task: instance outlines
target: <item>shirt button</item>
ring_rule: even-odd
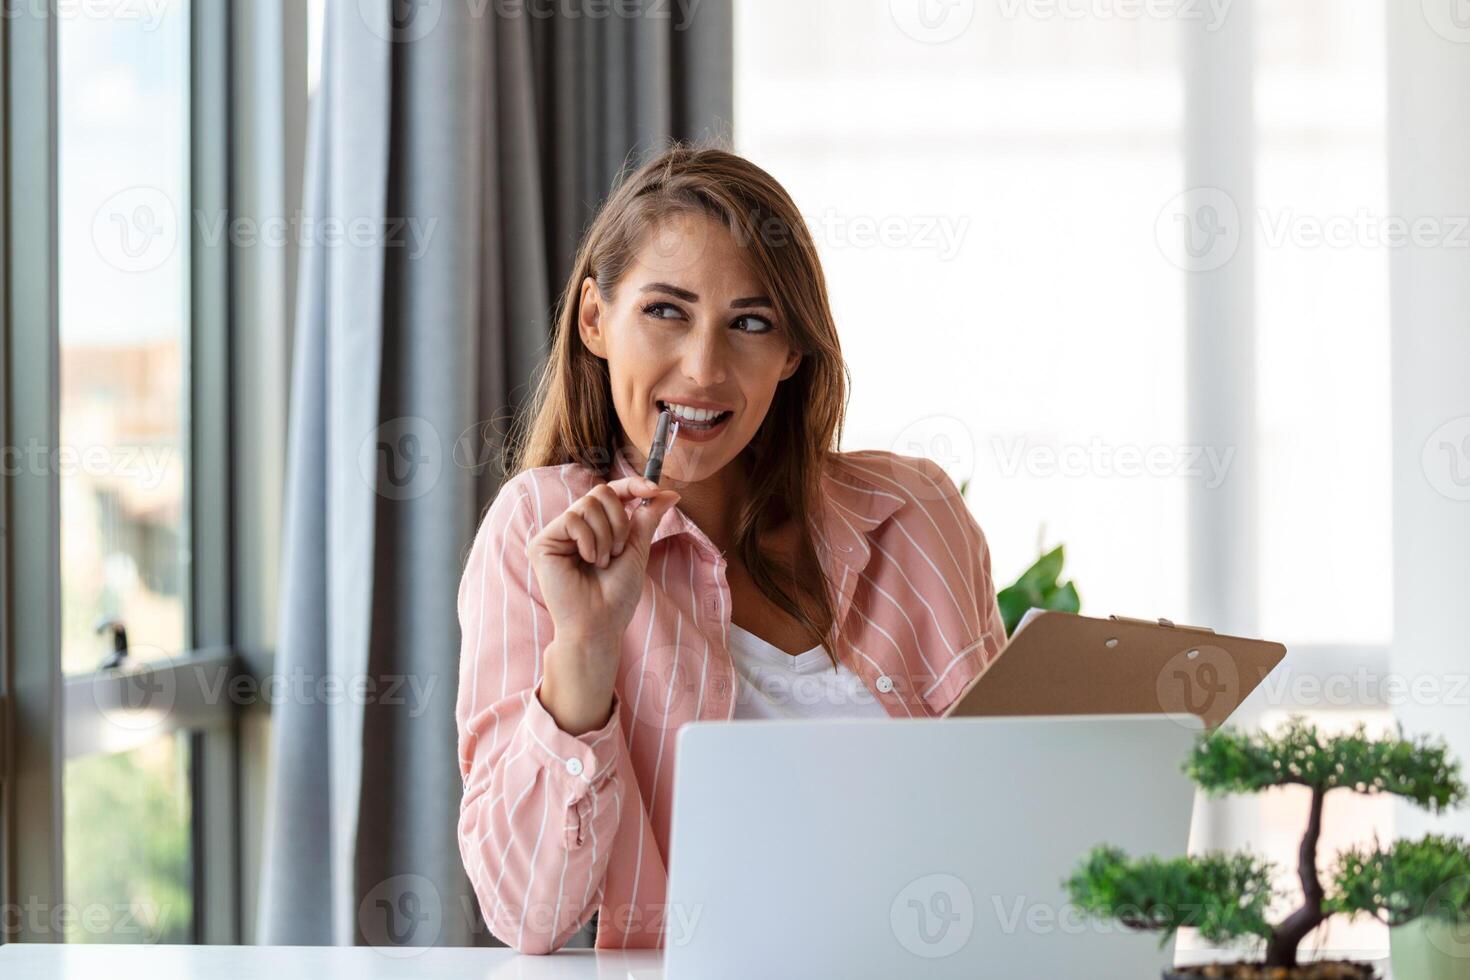
[[[583,763],[579,758],[573,757],[566,760],[565,766],[567,771],[574,776],[580,775],[583,771]]]
[[[881,675],[877,678],[876,685],[879,692],[886,694],[891,692],[894,686],[892,680],[886,675]]]

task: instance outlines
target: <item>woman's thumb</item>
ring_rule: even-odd
[[[646,507],[641,505],[635,507],[631,518],[632,524],[632,537],[636,540],[640,551],[646,554],[654,532],[664,515],[670,509],[679,501],[680,495],[674,490],[661,490],[655,497],[645,498],[648,502]]]

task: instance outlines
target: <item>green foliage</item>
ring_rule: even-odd
[[[1386,793],[1400,796],[1436,812],[1463,801],[1466,791],[1457,762],[1452,760],[1443,741],[1424,737],[1405,739],[1401,727],[1397,737],[1370,738],[1361,722],[1353,731],[1338,735],[1326,735],[1298,715],[1273,732],[1241,732],[1227,728],[1201,735],[1183,769],[1208,794],[1251,793],[1278,786],[1301,785],[1325,791],[1341,787],[1367,794]]]
[[[1398,841],[1389,847],[1355,848],[1341,853],[1334,877],[1335,895],[1328,903],[1331,911],[1350,914],[1369,913],[1391,926],[1400,926],[1423,915],[1455,924],[1470,923],[1470,847],[1463,838],[1432,835],[1413,841]]]
[[[1121,851],[1105,845],[1095,848],[1066,883],[1073,902],[1087,915],[1118,920],[1133,928],[1164,931],[1165,942],[1180,926],[1194,926],[1207,941],[1218,944],[1250,936],[1267,939],[1267,966],[1291,967],[1296,961],[1296,946],[1304,932],[1332,914],[1372,913],[1393,927],[1426,915],[1461,926],[1470,921],[1470,848],[1462,838],[1430,835],[1418,841],[1400,841],[1389,848],[1355,849],[1341,853],[1330,888],[1309,891],[1304,905],[1274,927],[1265,917],[1274,898],[1271,867],[1250,856],[1216,854],[1165,861],[1153,858],[1131,860]],[[1244,732],[1226,727],[1198,737],[1183,770],[1209,794],[1248,793],[1295,784],[1313,790],[1315,814],[1325,793],[1338,787],[1366,794],[1391,793],[1436,812],[1460,804],[1467,796],[1458,765],[1441,739],[1406,738],[1401,725],[1393,737],[1370,738],[1363,723],[1345,734],[1327,735],[1298,715],[1271,732]],[[1301,845],[1305,853],[1314,854],[1320,826],[1310,821]],[[1313,862],[1299,868],[1299,876],[1316,875]]]
[[[1028,609],[1035,607],[1047,610],[1074,613],[1079,612],[1081,607],[1080,598],[1074,582],[1059,583],[1064,561],[1064,548],[1060,546],[1042,556],[1020,576],[1016,583],[1000,591],[996,597],[1008,636],[1014,633],[1017,625]]]
[[[1097,919],[1114,919],[1131,928],[1146,931],[1162,931],[1161,949],[1179,927],[1193,927],[1208,941],[1220,945],[1246,937],[1270,938],[1271,928],[1265,917],[1275,894],[1272,887],[1273,868],[1269,863],[1248,854],[1219,853],[1166,860],[1150,857],[1131,859],[1119,848],[1099,844],[1064,884],[1071,902],[1083,913]]]
[[[65,901],[77,912],[67,931],[67,942],[140,943],[186,943],[192,941],[193,915],[190,832],[191,820],[187,775],[188,754],[186,736],[167,736],[125,753],[90,756],[68,762],[65,772]]]

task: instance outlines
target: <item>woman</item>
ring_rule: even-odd
[[[985,538],[942,468],[926,460],[877,451],[837,453],[847,376],[815,246],[791,198],[766,172],[727,151],[675,146],[625,179],[601,208],[583,242],[559,309],[553,347],[505,483],[477,530],[457,598],[463,638],[457,721],[464,790],[459,831],[462,857],[491,932],[520,951],[546,953],[561,947],[597,911],[599,948],[661,945],[676,731],[690,720],[771,717],[932,717],[940,714],[1004,643]],[[640,476],[659,413],[667,405],[685,419],[663,467],[669,490]]]

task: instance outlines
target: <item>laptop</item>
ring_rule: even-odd
[[[1063,882],[1094,845],[1108,842],[1136,855],[1178,856],[1186,853],[1195,791],[1180,768],[1201,725],[1196,719],[1154,715],[928,719],[695,722],[680,731],[676,766],[663,967],[631,970],[631,980],[696,980],[802,978],[1119,978],[1155,976],[1173,960],[1173,943],[1160,949],[1158,936],[1083,918],[1067,902]]]

